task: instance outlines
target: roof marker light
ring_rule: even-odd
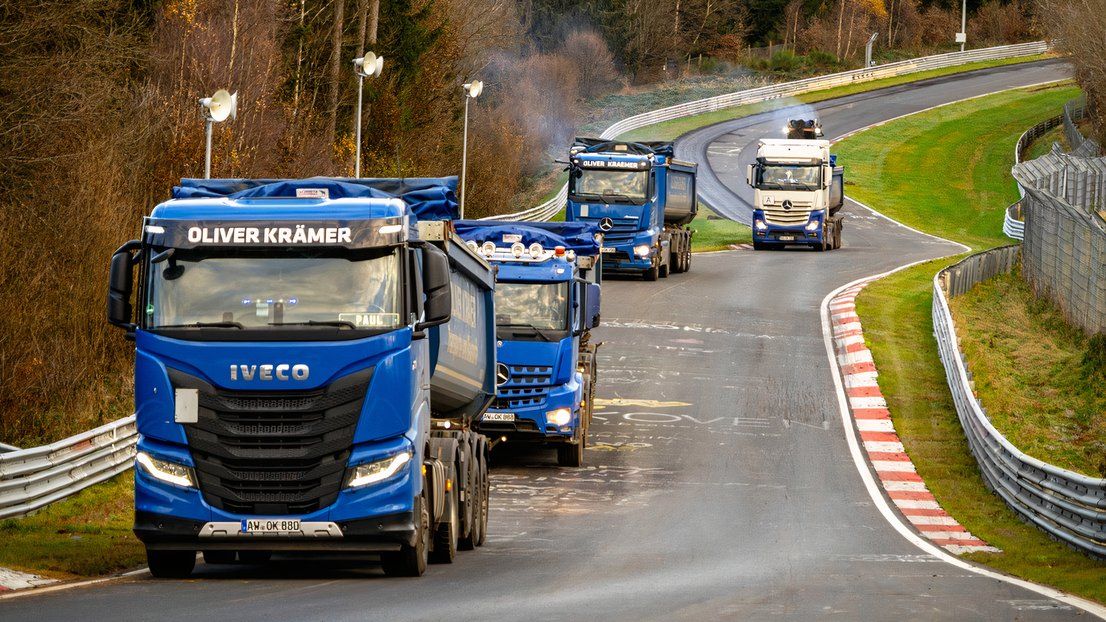
[[[495,254],[496,248],[495,243],[491,241],[485,241],[482,246],[481,249],[485,256],[490,257]]]
[[[529,247],[529,255],[534,259],[538,259],[544,250],[540,243],[534,242]]]
[[[511,252],[514,258],[521,258],[525,250],[525,246],[520,242],[514,242],[511,247]]]
[[[391,224],[382,226],[378,229],[378,233],[384,235],[388,235],[400,232],[403,228],[401,224]]]
[[[479,246],[475,240],[467,240],[466,244],[472,251],[477,252],[478,252],[479,248]]]
[[[554,250],[554,252],[557,257],[561,257],[565,255],[565,247],[561,246],[556,246]]]
[[[164,227],[157,225],[146,225],[145,228],[146,233],[153,234],[164,234],[165,230]]]
[[[570,262],[575,261],[576,257],[576,252],[570,249],[566,251],[566,259]]]

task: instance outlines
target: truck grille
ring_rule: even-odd
[[[796,205],[789,210],[785,210],[780,206],[765,206],[763,209],[766,222],[772,224],[788,226],[801,225],[806,224],[809,220],[811,211],[811,206]]]
[[[510,378],[498,387],[496,399],[493,401],[492,408],[498,410],[513,410],[538,406],[544,403],[552,387],[552,380],[553,368],[549,366],[509,366]]]
[[[174,388],[195,388],[199,395],[198,422],[184,426],[202,493],[209,505],[230,512],[253,515],[291,515],[309,513],[332,504],[337,498],[345,473],[355,431],[372,373],[371,368],[342,378],[327,387],[313,391],[247,392],[216,389],[201,379],[170,369],[170,378]]]

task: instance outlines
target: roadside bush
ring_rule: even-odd
[[[790,51],[786,50],[782,50],[774,54],[768,61],[768,68],[772,71],[784,73],[790,73],[800,66],[801,60],[797,55]]]

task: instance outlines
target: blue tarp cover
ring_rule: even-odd
[[[330,199],[347,198],[401,198],[419,220],[452,220],[458,217],[456,192],[457,176],[437,178],[332,178],[320,177],[300,179],[182,179],[180,185],[173,188],[172,199],[225,198],[237,199],[258,198],[295,198],[297,189],[326,189]]]
[[[593,256],[599,254],[599,245],[595,240],[595,234],[600,233],[599,229],[594,223],[580,222],[520,222],[485,220],[465,220],[454,222],[454,227],[458,235],[467,241],[474,240],[479,244],[491,240],[501,247],[506,246],[503,241],[503,234],[514,234],[522,236],[522,243],[528,246],[536,241],[548,250],[560,245],[582,256]]]

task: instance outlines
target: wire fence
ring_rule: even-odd
[[[1049,298],[1056,302],[1069,322],[1092,334],[1106,332],[1106,223],[1103,212],[1106,208],[1106,158],[1098,157],[1099,147],[1092,139],[1082,138],[1076,123],[1083,113],[1083,105],[1078,99],[1067,103],[1058,119],[1051,119],[1028,130],[1029,134],[1054,121],[1053,126],[1063,124],[1069,144],[1076,147],[1071,153],[1065,153],[1055,144],[1051,152],[1033,160],[1017,162],[1012,171],[1022,197],[1015,212],[1021,217],[1021,238],[1023,242],[1023,274],[1038,295]],[[1008,211],[1003,230],[1012,237],[1017,237],[1017,225],[1011,222],[1013,206]]]
[[[987,486],[1026,520],[1036,525],[1054,537],[1096,557],[1106,558],[1106,479],[1089,477],[1040,461],[1021,452],[993,426],[975,394],[971,371],[959,346],[954,322],[948,304],[949,298],[963,294],[982,281],[1011,271],[1017,262],[1019,246],[1008,246],[973,255],[936,274],[933,288],[933,320],[936,340],[960,422]]]
[[[811,92],[977,62],[1030,56],[1045,53],[1048,49],[1048,43],[1041,41],[928,56],[876,66],[739,91],[676,105],[632,116],[614,123],[600,134],[600,138],[613,139],[628,132],[658,123],[745,105],[786,98]],[[491,216],[486,219],[515,220],[545,220],[559,212],[567,200],[567,184],[555,197],[533,208],[516,213]]]

